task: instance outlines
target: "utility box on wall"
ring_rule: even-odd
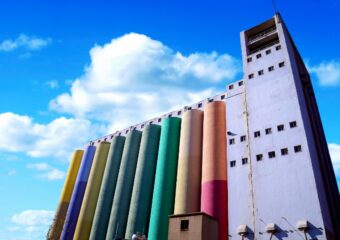
[[[171,215],[169,218],[169,227],[168,240],[218,240],[218,221],[214,218],[202,212],[196,213],[183,214],[175,215]]]

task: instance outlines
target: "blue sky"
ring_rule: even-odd
[[[82,146],[91,139],[147,119],[167,111],[221,92],[228,83],[242,78],[239,32],[270,18],[273,14],[271,1],[167,1],[87,1],[20,1],[15,0],[0,4],[0,83],[0,194],[0,239],[43,239],[59,198],[71,150]],[[278,1],[277,5],[302,56],[310,69],[327,139],[337,174],[340,181],[340,94],[340,21],[337,16],[340,9],[339,1],[324,0],[308,1]]]

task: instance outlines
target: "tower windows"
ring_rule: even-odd
[[[281,155],[284,156],[284,155],[288,155],[288,148],[284,148],[282,149],[281,150]]]
[[[244,165],[248,163],[248,158],[242,158],[242,165]]]
[[[290,124],[290,128],[294,128],[298,126],[297,125],[296,121],[293,121],[288,124]]]
[[[281,50],[282,46],[281,48],[281,45],[277,45],[279,46],[276,46],[276,50],[278,51]]]
[[[225,95],[221,95],[220,99],[222,100],[225,99]]]
[[[202,107],[202,103],[198,103],[198,108],[201,108]]]
[[[181,220],[180,227],[181,231],[185,231],[189,230],[189,220]]]
[[[263,160],[263,155],[262,154],[258,154],[257,156],[256,154],[256,160],[259,161]]]
[[[234,85],[229,85],[229,90],[232,90],[234,87]]]
[[[258,71],[258,75],[260,75],[260,76],[264,74],[264,72],[265,71],[262,70]]]
[[[270,66],[268,69],[269,73],[270,72],[274,70],[274,66]]]
[[[181,111],[178,111],[177,115],[181,115]]]
[[[236,160],[232,160],[231,162],[230,160],[230,167],[235,167],[236,165]]]
[[[242,86],[243,85],[243,81],[239,81],[241,82],[238,82],[238,86]]]
[[[272,152],[268,152],[268,157],[271,158],[275,158],[275,151],[270,151]]]
[[[302,150],[302,149],[301,145],[296,145],[298,146],[294,146],[294,149],[295,153],[303,151]]]
[[[262,57],[262,55],[261,54],[257,54],[256,57],[258,59]]]
[[[159,118],[158,121],[159,124],[161,122],[161,118]]]
[[[284,126],[285,125],[281,124],[277,126],[277,129],[279,132],[284,130]]]
[[[256,138],[260,137],[260,131],[256,131],[255,133],[254,131],[254,137]]]
[[[249,74],[248,77],[248,79],[250,79],[254,78],[254,74]]]
[[[248,57],[247,60],[248,64],[250,62],[252,62],[252,57]]]
[[[279,65],[280,69],[281,68],[285,66],[285,62],[280,62]]]
[[[246,136],[244,135],[240,137],[240,141],[242,142],[246,141]]]
[[[235,139],[233,138],[231,139],[229,139],[229,145],[231,145],[235,144]]]
[[[272,129],[270,128],[266,128],[265,131],[266,135],[268,135],[272,133]]]
[[[267,49],[269,50],[266,50],[266,53],[267,55],[271,54],[271,49]]]

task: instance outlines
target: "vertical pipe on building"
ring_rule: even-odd
[[[133,184],[135,174],[138,155],[142,132],[136,130],[132,130],[127,135],[122,157],[121,163],[118,176],[117,183],[112,205],[106,239],[109,240],[115,239],[115,237],[123,237],[125,233],[126,225],[130,203]]]
[[[83,154],[83,150],[75,150],[73,154],[65,181],[63,188],[58,206],[56,211],[54,220],[52,224],[48,235],[48,239],[54,240],[55,239],[60,239],[60,237],[63,227],[66,215],[74,187],[78,172],[81,162]]]
[[[174,198],[176,183],[177,164],[178,154],[179,140],[181,119],[179,118],[169,117],[171,118],[164,119],[162,125],[158,155],[154,187],[148,235],[148,240],[164,240],[168,239],[168,216],[173,213],[174,203]]]
[[[99,193],[104,171],[107,159],[110,146],[110,142],[100,142],[98,148],[94,157],[93,164],[90,174],[82,205],[79,215],[79,217],[74,236],[73,240],[81,240],[88,239],[91,229],[94,215],[97,203]]]
[[[78,173],[76,181],[70,202],[67,212],[65,221],[61,237],[62,240],[72,240],[73,238],[75,229],[77,224],[78,218],[82,203],[87,183],[91,168],[94,155],[96,150],[96,146],[88,146],[85,150]]]
[[[154,182],[154,178],[155,174],[159,141],[161,127],[158,125],[147,125],[143,132],[139,152],[131,200],[129,211],[127,224],[125,236],[126,239],[131,239],[132,235],[137,232],[145,234],[148,229],[152,197]]]
[[[226,147],[226,108],[225,103],[221,101],[208,103],[205,107],[204,112],[203,135],[202,181],[201,206],[201,211],[206,213],[217,219],[219,222],[219,239],[222,240],[228,239],[227,219],[228,215],[227,211],[227,170]]]
[[[199,110],[191,110],[184,113],[182,117],[178,162],[177,173],[176,190],[175,201],[174,214],[180,214],[196,212],[200,212],[201,184],[202,160],[202,148],[203,126],[203,112]]]
[[[117,181],[121,159],[125,141],[125,137],[121,136],[115,136],[112,141],[111,144],[105,169],[100,191],[97,204],[90,236],[90,239],[96,240],[105,239],[108,223],[109,221],[111,208]]]

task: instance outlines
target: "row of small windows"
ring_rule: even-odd
[[[276,152],[274,151],[269,151],[267,154],[269,159],[272,159],[276,157]],[[297,153],[302,152],[302,147],[301,145],[297,145],[295,146],[294,147],[294,152]],[[281,156],[285,156],[288,155],[288,148],[283,148],[280,150]],[[264,159],[264,155],[262,154],[257,154],[256,156],[256,160],[258,161],[262,161]],[[243,158],[241,159],[242,165],[244,165],[248,163],[248,158]],[[230,167],[235,167],[236,165],[236,160],[232,160],[231,162],[230,160]]]
[[[279,125],[277,125],[277,131],[279,132],[284,131],[285,127],[284,123]],[[297,122],[295,121],[293,121],[289,123],[290,128],[294,128],[297,127]],[[272,128],[266,128],[265,130],[265,134],[267,135],[272,134]],[[261,135],[261,131],[255,131],[254,133],[254,137],[257,138],[259,138]],[[242,135],[241,137],[240,135],[240,142],[242,142],[246,141],[246,135]],[[231,138],[230,140],[229,138],[229,145],[231,145],[235,144],[235,138]]]
[[[283,62],[285,61],[281,62],[278,64],[279,68],[281,68],[285,66],[285,62]],[[258,75],[260,76],[264,74],[264,70],[263,69],[258,71]],[[269,68],[268,66],[268,71],[270,72],[274,71],[274,66],[270,66]],[[253,73],[248,75],[248,79],[250,79],[254,78],[254,74]]]
[[[275,47],[276,51],[278,51],[282,49],[281,45],[279,45]],[[271,49],[269,49],[265,51],[266,55],[267,55],[271,54]],[[262,57],[262,54],[260,53],[256,55],[256,59],[258,59]],[[253,60],[252,57],[248,57],[247,60],[248,64],[249,62],[253,62],[251,61]]]
[[[230,90],[234,89],[234,85],[232,84],[230,85],[229,85],[228,89],[229,87],[229,91]],[[238,84],[238,86],[241,86],[245,83],[243,81],[239,81]]]

